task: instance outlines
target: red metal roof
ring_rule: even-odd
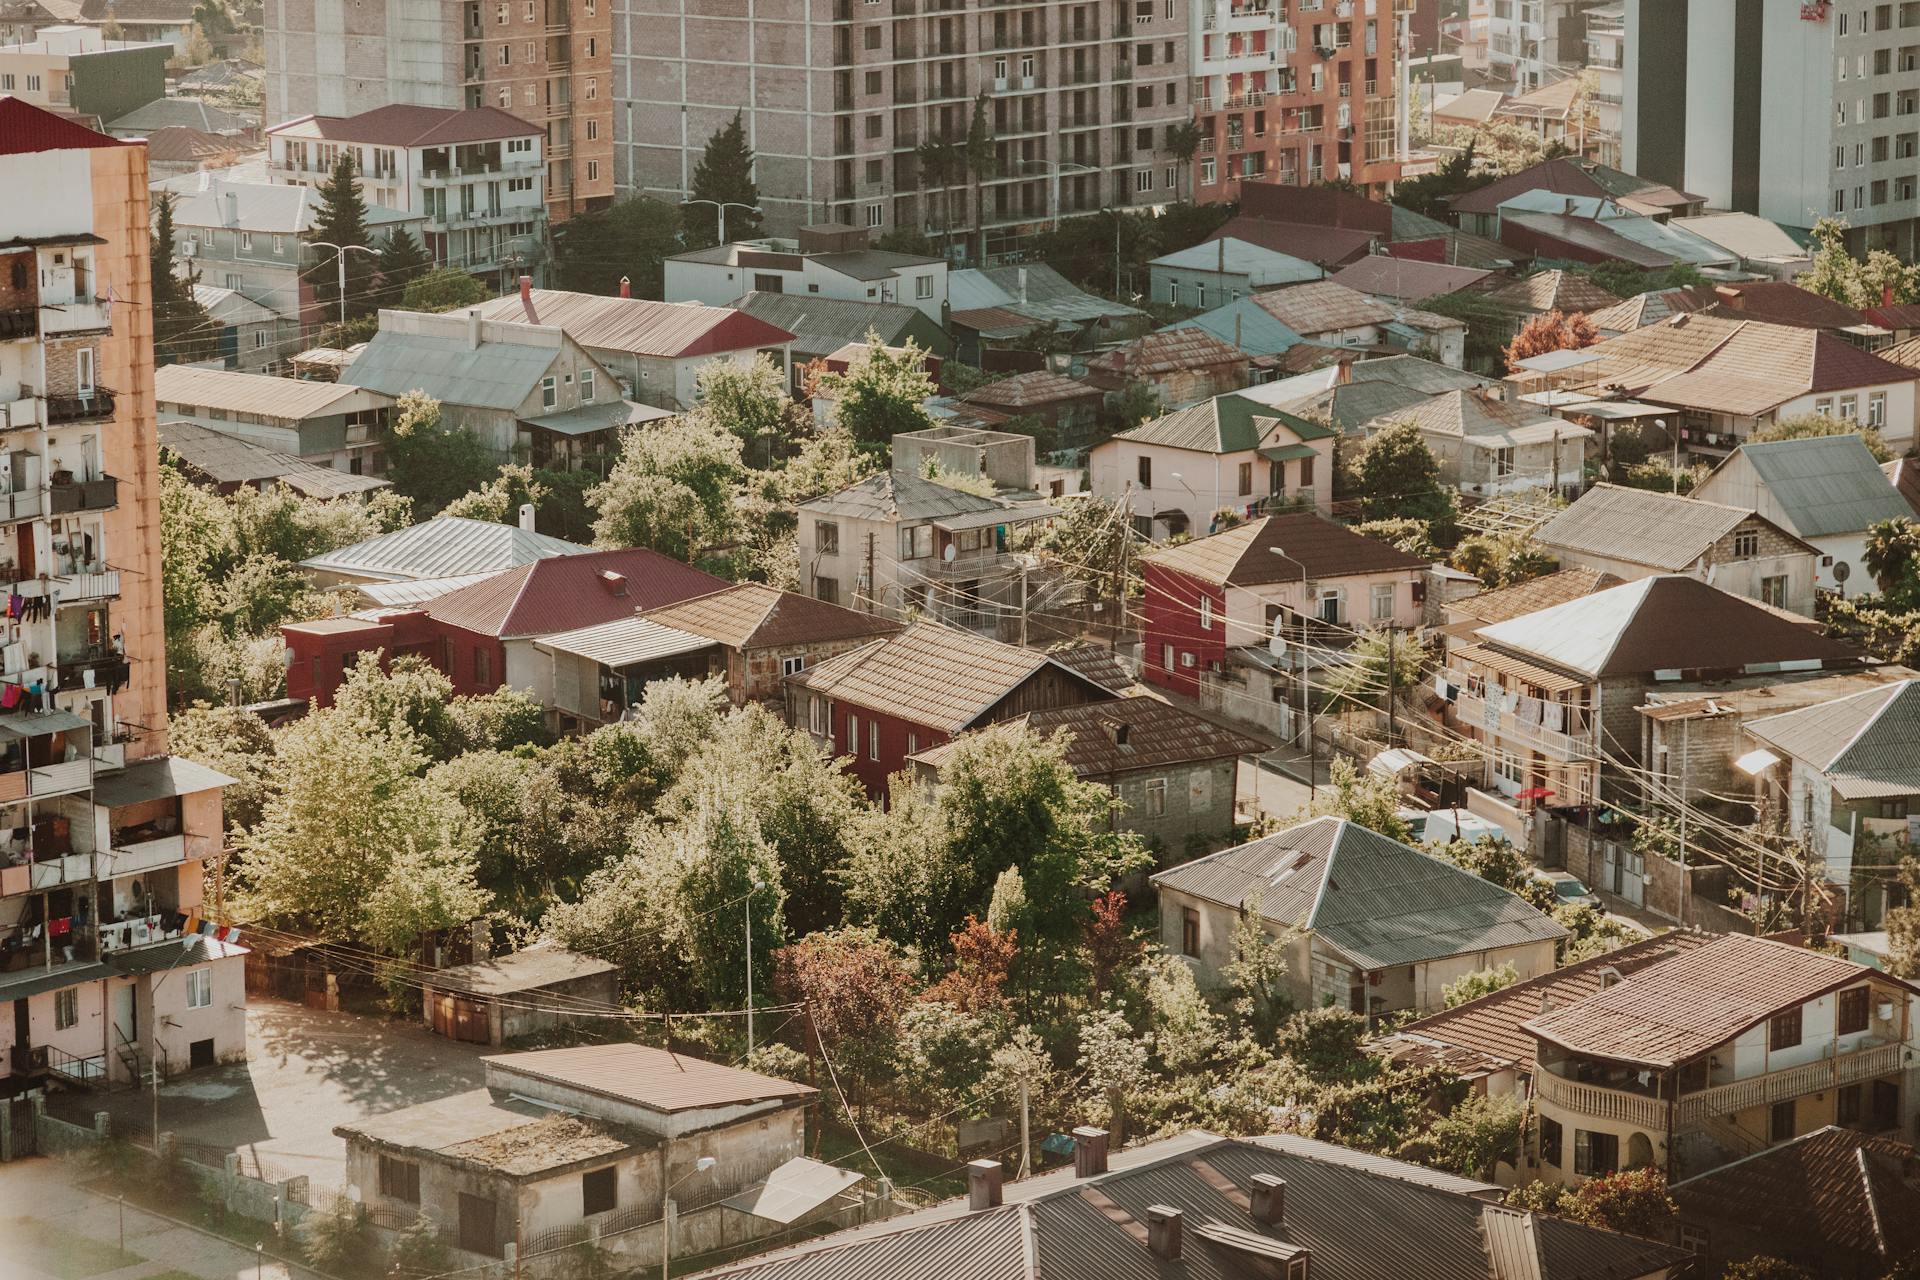
[[[783,345],[793,341],[794,334],[744,311],[695,303],[671,303],[646,299],[614,297],[562,290],[536,289],[530,295],[540,324],[560,327],[581,346],[671,358],[704,356]],[[480,313],[488,320],[532,323],[517,292],[483,303]]]
[[[30,154],[64,150],[112,147],[134,144],[94,131],[11,95],[0,96],[0,155]]]
[[[432,600],[423,611],[443,624],[502,638],[553,634],[613,620],[707,594],[731,585],[723,580],[648,549],[625,549],[538,560]]]
[[[269,132],[306,132],[299,126],[308,125],[321,138],[398,147],[452,145],[542,134],[542,129],[492,106],[459,109],[393,104],[346,117],[312,116],[280,124]]]

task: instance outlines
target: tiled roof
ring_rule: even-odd
[[[1755,738],[1823,772],[1836,791],[1849,799],[1920,794],[1920,681],[1907,680],[1789,712],[1747,721],[1743,727]]]
[[[1015,412],[1032,407],[1056,404],[1063,401],[1103,396],[1101,389],[1047,370],[1032,370],[985,384],[965,395],[966,402]]]
[[[560,327],[581,346],[676,359],[776,347],[790,341],[793,334],[741,310],[690,303],[672,303],[634,298],[610,297],[562,290],[536,289],[531,294],[539,324]],[[485,320],[531,324],[518,292],[485,302],[478,308]]]
[[[1135,686],[1137,681],[1109,648],[1090,643],[1068,648],[1050,650],[1049,654],[1058,664],[1104,688],[1116,693],[1121,693]]]
[[[1442,1046],[1478,1055],[1489,1064],[1509,1065],[1529,1074],[1533,1069],[1536,1040],[1522,1026],[1544,1009],[1571,1005],[1601,991],[1610,970],[1624,978],[1706,944],[1714,935],[1688,930],[1675,930],[1652,937],[1509,986],[1485,996],[1408,1023],[1387,1042],[1397,1060],[1406,1052],[1419,1052],[1423,1046]]]
[[[1688,309],[1703,310],[1730,318],[1755,320],[1773,324],[1812,329],[1847,329],[1867,322],[1859,310],[1787,281],[1762,280],[1727,284],[1698,286],[1681,291],[1694,306]]]
[[[339,402],[367,400],[369,392],[357,386],[172,364],[154,370],[154,399],[159,402],[295,421],[349,411]],[[374,392],[375,403],[389,403]]]
[[[428,521],[305,560],[301,565],[311,570],[329,571],[384,581],[427,580],[507,570],[543,557],[579,555],[588,551],[587,547],[510,525],[461,517],[439,516]]]
[[[1740,321],[1691,366],[1645,385],[1635,394],[1652,402],[1739,416],[1754,416],[1808,393],[1912,382],[1917,371],[1880,358],[1824,331],[1749,321]],[[1729,323],[1720,317],[1686,316],[1611,341],[1620,342],[1671,329],[1681,320],[1683,331],[1708,322]],[[1608,358],[1605,342],[1595,349]]]
[[[1862,314],[1868,321],[1889,329],[1911,329],[1920,328],[1920,304],[1910,303],[1863,308]]]
[[[670,1113],[757,1102],[805,1099],[819,1093],[813,1087],[650,1046],[629,1042],[532,1051],[484,1057],[492,1081],[495,1069],[632,1103],[651,1111]]]
[[[1392,310],[1355,290],[1329,280],[1296,285],[1255,294],[1252,301],[1303,336],[1385,324],[1395,318]]]
[[[1581,76],[1571,75],[1525,94],[1507,98],[1495,114],[1522,119],[1565,119],[1570,113],[1582,87]]]
[[[1486,294],[1489,301],[1518,310],[1539,313],[1557,310],[1564,313],[1589,312],[1612,306],[1620,300],[1579,273],[1563,270],[1550,270],[1538,272],[1492,289]]]
[[[1476,190],[1453,197],[1448,203],[1453,213],[1492,214],[1509,198],[1531,191],[1548,191],[1575,196],[1608,196],[1634,207],[1664,211],[1702,202],[1700,198],[1625,172],[1578,158],[1569,157],[1543,161]]]
[[[1538,1014],[1523,1025],[1530,1035],[1574,1053],[1661,1068],[1672,1067],[1699,1057],[1774,1015],[1833,990],[1867,979],[1874,971],[1828,954],[1770,939],[1723,933],[1701,946],[1650,967],[1579,1002]]]
[[[348,473],[301,459],[251,440],[190,422],[160,422],[157,427],[158,443],[192,469],[216,484],[242,484],[278,481],[300,492],[323,497],[341,497],[389,487],[391,482],[383,478]]]
[[[1035,712],[1019,718],[1040,736],[1049,737],[1062,729],[1072,738],[1066,749],[1066,761],[1082,779],[1097,780],[1140,770],[1162,768],[1261,753],[1267,749],[1263,743],[1159,699],[1145,695]],[[957,738],[918,754],[914,759],[937,768],[943,766],[957,745]]]
[[[798,684],[834,699],[951,734],[966,728],[1042,669],[1052,666],[1066,674],[1095,698],[1108,698],[1111,692],[1055,663],[1046,654],[932,624],[914,624],[896,635],[824,661],[794,678]]]
[[[1914,1148],[1903,1142],[1830,1125],[1673,1185],[1670,1191],[1686,1220],[1740,1223],[1766,1241],[1767,1251],[1786,1256],[1819,1256],[1841,1266],[1839,1254],[1877,1256],[1892,1264],[1920,1247],[1920,1169]]]
[[[1492,399],[1476,390],[1457,390],[1442,393],[1407,408],[1385,414],[1369,426],[1385,427],[1398,422],[1411,422],[1424,433],[1457,437],[1465,441],[1484,440],[1510,444],[1524,444],[1560,436],[1571,442],[1584,438],[1590,431],[1524,402]]]
[[[151,132],[147,138],[149,163],[183,164],[203,162],[253,148],[253,144],[187,126],[167,126]]]
[[[1112,437],[1133,442],[1216,454],[1249,451],[1258,447],[1278,424],[1302,440],[1322,439],[1332,434],[1329,428],[1239,395],[1227,394],[1164,415]]]
[[[401,148],[456,145],[540,135],[544,130],[495,107],[485,106],[457,109],[395,103],[371,109],[349,117],[310,116],[284,122],[269,129],[269,133]]]
[[[1802,538],[1863,532],[1877,522],[1911,516],[1911,509],[1889,481],[1860,436],[1851,434],[1743,444],[1694,491],[1710,500],[1741,457],[1745,459],[1770,496],[1783,524]]]
[[[1745,521],[1758,518],[1752,510],[1666,493],[1600,482],[1538,529],[1534,539],[1545,548],[1596,555],[1669,571],[1682,571],[1694,565],[1720,540]]]
[[[1789,662],[1813,662],[1852,666],[1862,660],[1858,650],[1816,633],[1796,619],[1686,576],[1659,574],[1480,628],[1476,635],[1491,646],[1593,679],[1670,670],[1722,672]]]
[[[890,470],[867,478],[841,490],[802,503],[800,508],[821,514],[880,521],[934,519],[1006,509],[1010,521],[1021,518],[1011,506],[996,499],[978,496],[919,476]]]
[[[1609,573],[1590,568],[1573,567],[1524,582],[1448,603],[1447,609],[1484,625],[1499,622],[1567,602],[1622,584],[1623,580]]]
[[[633,548],[540,559],[431,600],[424,608],[429,616],[444,624],[500,638],[554,634],[600,623],[711,592],[728,585],[725,581],[647,548]]]
[[[1329,579],[1357,575],[1422,569],[1428,563],[1385,542],[1364,536],[1310,511],[1262,517],[1226,531],[1150,552],[1142,560],[1218,585],[1252,586],[1309,579]]]
[[[892,620],[761,584],[744,583],[647,611],[646,617],[655,622],[709,638],[736,649],[782,647],[891,634],[901,625]]]
[[[1327,226],[1262,219],[1242,213],[1230,219],[1209,239],[1226,238],[1236,239],[1301,258],[1331,270],[1365,255],[1381,233],[1353,227]]]
[[[1247,355],[1202,329],[1182,328],[1148,333],[1118,348],[1089,358],[1087,368],[1132,378],[1192,370],[1211,366],[1244,364]]]
[[[1331,277],[1332,282],[1365,294],[1394,298],[1415,303],[1463,289],[1487,278],[1490,273],[1485,270],[1377,254],[1365,257],[1343,268]]]
[[[1238,911],[1257,895],[1263,918],[1280,926],[1306,928],[1364,970],[1403,965],[1562,938],[1568,932],[1547,915],[1494,883],[1341,818],[1323,817],[1153,875],[1153,884]]]
[[[1596,329],[1605,333],[1624,334],[1662,321],[1673,315],[1693,312],[1701,309],[1692,291],[1683,289],[1643,292],[1613,305],[1589,312],[1588,319]]]

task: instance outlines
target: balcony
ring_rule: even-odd
[[[69,793],[89,788],[92,784],[92,762],[90,756],[79,759],[34,767],[28,770],[28,795],[34,799]]]
[[[48,337],[67,334],[106,330],[111,329],[109,304],[105,300],[93,298],[82,298],[58,303],[43,301],[41,305],[41,332]]]
[[[12,492],[0,492],[0,524],[11,523],[40,517],[46,510],[45,495],[41,489],[35,488]]]
[[[46,398],[48,423],[62,423],[112,417],[115,410],[115,394],[105,387],[96,387],[90,392],[76,396],[50,396]]]
[[[37,307],[24,307],[0,310],[0,341],[32,340],[38,336]]]
[[[30,892],[41,892],[64,886],[87,882],[96,878],[95,859],[91,853],[77,853],[64,856],[47,857],[0,868],[0,896],[10,896]]]
[[[116,692],[128,683],[130,678],[130,663],[124,656],[112,653],[93,653],[81,652],[71,656],[61,655],[56,658],[60,689],[85,688],[103,688]]]
[[[60,604],[64,604],[118,598],[120,591],[119,571],[109,569],[97,571],[68,573],[60,576]]]
[[[92,480],[50,484],[48,493],[49,509],[54,515],[83,511],[100,511],[109,510],[117,506],[117,478],[109,474]]]
[[[115,846],[103,860],[102,875],[116,877],[177,865],[185,861],[187,855],[185,834],[176,834],[119,845],[117,836]]]
[[[1556,761],[1567,762],[1585,759],[1589,753],[1586,749],[1587,722],[1577,709],[1568,708],[1561,713],[1567,716],[1574,732],[1569,733],[1526,722],[1516,714],[1491,707],[1484,698],[1462,691],[1455,702],[1455,714],[1459,722],[1479,729],[1484,738],[1535,751]]]
[[[0,432],[43,426],[46,416],[42,408],[42,402],[31,388],[22,385],[19,389],[20,398],[0,404]]]

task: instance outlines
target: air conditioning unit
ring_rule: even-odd
[[[1183,653],[1181,657],[1181,665],[1190,669],[1196,665],[1196,660],[1195,655],[1190,653]]]
[[[190,239],[184,242],[182,253],[183,257],[190,259],[195,257],[197,254],[199,243],[196,239]]]

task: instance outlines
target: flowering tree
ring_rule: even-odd
[[[1525,324],[1504,350],[1509,373],[1519,372],[1520,361],[1555,351],[1583,349],[1599,341],[1599,333],[1584,313],[1565,313],[1555,310],[1534,317]]]

